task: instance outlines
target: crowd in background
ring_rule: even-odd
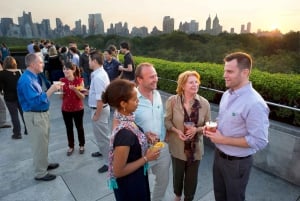
[[[266,146],[268,142],[268,108],[262,98],[252,87],[249,77],[252,67],[252,59],[249,54],[238,52],[225,57],[224,77],[227,90],[221,101],[217,130],[208,131],[206,123],[211,121],[209,101],[198,94],[200,83],[200,74],[195,71],[184,71],[178,77],[176,93],[167,100],[165,113],[160,95],[157,89],[158,76],[152,63],[142,63],[135,67],[129,44],[122,41],[119,50],[113,45],[108,46],[104,51],[92,50],[88,44],[84,45],[82,54],[78,49],[77,44],[72,42],[62,47],[47,40],[38,42],[32,41],[27,47],[28,53],[25,58],[27,69],[23,73],[19,70],[13,57],[1,53],[1,58],[5,57],[3,64],[4,69],[0,73],[0,91],[4,91],[4,100],[10,114],[13,126],[13,139],[22,139],[18,111],[23,119],[25,131],[31,138],[35,176],[35,180],[50,181],[57,177],[48,171],[59,167],[58,163],[48,163],[48,149],[50,128],[49,113],[49,97],[61,89],[62,107],[62,114],[66,128],[68,143],[67,156],[71,156],[75,148],[74,140],[73,121],[77,130],[80,155],[84,153],[85,140],[83,123],[84,107],[83,99],[87,96],[95,139],[99,149],[91,157],[104,157],[104,165],[98,169],[99,173],[108,172],[108,187],[113,190],[116,200],[145,201],[159,201],[163,199],[169,182],[169,168],[172,163],[174,201],[180,201],[183,196],[185,201],[193,201],[196,192],[200,162],[204,153],[203,136],[209,138],[216,146],[213,170],[214,192],[216,200],[240,201],[245,200],[245,192],[253,160],[252,155]],[[148,173],[149,167],[155,176],[153,191],[150,192]],[[119,52],[124,53],[124,64],[118,61]],[[159,149],[152,148],[158,142],[162,143]],[[110,106],[115,110],[112,118]],[[10,127],[4,123],[1,128]],[[113,127],[108,127],[111,120]],[[1,45],[7,49],[6,45]]]

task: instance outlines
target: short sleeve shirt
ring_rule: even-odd
[[[79,86],[82,84],[83,80],[82,78],[76,77],[75,79],[71,81],[66,78],[61,78],[61,81],[65,83],[65,84],[63,87],[63,92],[64,92],[63,96],[62,107],[62,111],[72,112],[77,111],[83,110],[84,107],[82,99],[79,98],[74,91],[69,88],[71,86],[69,85]]]
[[[114,148],[118,146],[129,146],[130,148],[129,154],[128,156],[127,163],[134,161],[142,157],[141,152],[141,146],[139,143],[137,136],[129,130],[124,128],[125,129],[121,129],[116,135],[114,141]]]

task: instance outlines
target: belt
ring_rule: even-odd
[[[250,155],[243,157],[231,156],[226,154],[218,149],[216,149],[217,152],[219,156],[225,159],[230,160],[241,160],[251,157],[251,155]]]
[[[106,108],[108,105],[108,104],[106,104],[102,106],[104,107],[102,108]],[[95,109],[96,111],[97,107],[90,107],[91,109]]]
[[[27,112],[32,112],[41,113],[49,111],[47,110],[49,109],[45,110],[31,110]]]

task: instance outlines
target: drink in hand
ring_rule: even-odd
[[[207,122],[206,123],[206,129],[211,132],[216,132],[217,126],[217,122],[211,121]]]

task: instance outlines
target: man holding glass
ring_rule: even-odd
[[[216,146],[213,168],[214,193],[216,201],[245,201],[245,193],[253,161],[252,155],[266,146],[268,142],[268,132],[269,122],[268,117],[269,113],[269,109],[262,97],[253,89],[249,78],[252,67],[252,59],[250,55],[242,52],[236,52],[226,56],[224,60],[225,64],[224,69],[224,77],[226,86],[228,89],[223,95],[219,107],[219,113],[217,119],[218,126],[215,132],[206,129],[205,134]]]
[[[43,60],[38,54],[32,53],[25,56],[25,62],[27,69],[18,80],[17,89],[18,98],[22,108],[25,122],[29,135],[32,148],[33,156],[33,160],[35,175],[35,180],[48,181],[55,179],[56,177],[55,175],[48,173],[48,170],[55,169],[60,165],[57,163],[48,163],[48,150],[50,127],[49,113],[49,109],[50,103],[49,98],[55,91],[59,90],[61,86],[58,84],[53,84],[45,93],[43,90],[39,82],[38,77],[39,73],[43,72],[43,68],[44,64]]]
[[[169,179],[170,157],[168,146],[164,141],[165,139],[164,114],[162,101],[159,93],[156,89],[158,80],[157,74],[152,64],[148,63],[141,63],[137,68],[135,72],[136,81],[138,89],[138,97],[139,101],[138,106],[135,112],[135,118],[137,125],[141,126],[150,142],[153,144],[158,141],[164,142],[164,147],[160,151],[160,155],[158,159],[150,162],[149,163],[152,172],[155,176],[155,183],[151,198],[152,201],[159,201],[163,199],[168,185]]]

